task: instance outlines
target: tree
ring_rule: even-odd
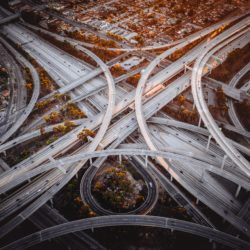
[[[28,91],[32,91],[33,89],[33,83],[29,82],[25,84],[26,88]]]
[[[141,46],[143,46],[145,42],[142,36],[138,35],[133,38],[138,42],[138,44]]]
[[[127,81],[128,83],[136,87],[141,77],[141,74],[139,73],[135,75],[128,78]]]
[[[183,105],[186,99],[186,97],[182,95],[179,95],[177,99],[177,101],[179,105]]]
[[[49,114],[49,115],[44,117],[45,122],[49,124],[52,124],[59,123],[62,119],[63,118],[60,112],[55,111]]]
[[[89,129],[83,129],[77,136],[80,141],[85,142],[87,141],[87,138],[88,136],[93,137],[95,136],[95,132]]]
[[[114,75],[116,77],[117,77],[126,73],[127,71],[121,66],[122,65],[118,63],[114,65],[113,65],[110,70],[113,76]]]
[[[86,117],[85,113],[78,108],[76,104],[72,103],[68,103],[66,106],[61,109],[62,113],[66,116],[71,119],[80,119]]]

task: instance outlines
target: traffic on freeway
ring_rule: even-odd
[[[243,0],[226,2],[220,5],[215,1],[209,5],[178,0],[173,3],[164,0],[160,5],[156,0],[139,2],[101,0],[84,2],[50,1],[22,0],[0,4],[0,101],[0,249],[24,249],[42,243],[55,244],[58,249],[109,249],[110,245],[99,237],[102,232],[92,233],[84,230],[104,227],[127,226],[137,226],[170,229],[172,237],[178,231],[210,240],[203,247],[229,247],[233,249],[248,249],[250,233],[249,195],[250,185],[250,121],[248,116],[250,105],[249,81],[250,77],[250,8]],[[161,240],[155,241],[164,249]],[[15,240],[11,242],[12,233]]]

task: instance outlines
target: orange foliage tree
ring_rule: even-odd
[[[47,122],[45,123],[52,124],[53,124],[61,122],[63,118],[61,113],[59,112],[53,111],[55,112],[50,113],[49,115],[44,117],[44,120]]]
[[[69,103],[61,109],[62,113],[66,116],[71,119],[80,119],[86,117],[85,113],[78,108],[76,104],[72,103]]]

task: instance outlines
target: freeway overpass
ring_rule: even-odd
[[[214,229],[189,222],[170,218],[151,216],[125,215],[117,215],[113,216],[105,216],[79,220],[66,223],[55,226],[32,234],[14,242],[0,249],[5,250],[18,249],[22,250],[48,240],[71,233],[83,230],[115,226],[142,226],[160,228],[165,229],[169,229],[173,231],[178,231],[192,234],[198,236],[203,237],[229,247],[233,249],[237,249],[246,250],[250,248],[250,244],[244,241],[230,235]]]
[[[6,17],[0,19],[0,25],[3,25],[11,22],[20,18],[20,13],[15,13],[17,14],[12,14]]]
[[[209,111],[202,92],[202,85],[201,80],[206,62],[214,53],[230,42],[230,40],[235,39],[243,34],[247,32],[247,30],[244,30],[250,23],[250,18],[246,18],[245,20],[241,22],[224,32],[208,45],[206,49],[202,54],[196,61],[192,75],[192,91],[194,99],[195,104],[202,119],[208,129],[212,135],[218,143],[226,153],[234,162],[240,168],[250,177],[250,166],[248,161],[229,143],[225,137],[221,132],[212,117]],[[232,34],[234,36],[232,39]],[[243,30],[242,32],[239,31]]]

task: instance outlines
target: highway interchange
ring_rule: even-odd
[[[82,179],[80,188],[82,200],[87,202],[99,214],[111,214],[113,213],[101,207],[91,194],[91,184],[94,177],[108,157],[112,155],[128,159],[141,174],[147,185],[148,195],[141,207],[130,213],[147,214],[153,210],[158,198],[158,181],[176,202],[186,208],[187,212],[197,224],[170,219],[145,216],[116,216],[100,217],[79,221],[79,227],[74,227],[76,231],[89,228],[122,225],[136,225],[160,227],[188,232],[240,249],[247,249],[249,244],[230,235],[215,231],[210,227],[215,227],[193,202],[173,183],[173,179],[177,182],[196,198],[196,204],[200,201],[248,237],[250,236],[250,220],[247,210],[238,198],[241,189],[249,190],[250,164],[244,156],[250,154],[249,148],[226,138],[209,112],[203,93],[203,77],[208,75],[210,70],[217,67],[233,49],[244,47],[250,40],[249,28],[250,19],[247,13],[241,20],[212,39],[205,39],[179,59],[171,63],[165,60],[168,56],[214,31],[238,19],[238,17],[230,18],[176,42],[162,46],[167,50],[153,59],[145,69],[126,74],[120,79],[114,78],[109,71],[114,62],[105,63],[90,50],[91,45],[83,43],[54,34],[55,38],[62,41],[65,39],[74,46],[76,50],[81,51],[91,57],[98,64],[96,68],[68,54],[32,32],[37,27],[16,22],[17,15],[6,19],[7,11],[2,10],[1,43],[16,60],[19,64],[29,68],[33,81],[33,90],[32,95],[24,110],[14,115],[13,124],[0,137],[0,152],[4,152],[20,143],[31,140],[41,135],[39,127],[44,121],[38,118],[25,128],[15,137],[8,140],[22,125],[34,108],[40,93],[40,81],[35,68],[13,47],[4,38],[16,43],[42,66],[59,86],[55,93],[68,93],[88,117],[74,122],[78,125],[71,131],[26,159],[8,169],[4,169],[0,176],[0,192],[5,196],[0,205],[0,221],[4,223],[0,230],[0,237],[3,237],[28,218],[34,218],[35,214],[42,210],[51,199],[90,161],[90,165]],[[162,113],[161,109],[183,92],[191,88],[195,106],[205,127],[201,127],[201,122],[196,126],[171,119]],[[30,244],[36,244],[42,241],[72,232],[71,227],[73,222],[68,222],[51,229],[39,232],[33,243],[28,238],[20,241],[24,246],[18,245],[22,250]],[[68,155],[67,152],[77,144],[77,134],[85,128],[97,131],[95,138],[90,138],[86,144],[80,146]],[[229,114],[236,131],[250,135],[240,122],[231,98],[229,98]],[[229,83],[232,93],[240,80],[249,70],[249,63]],[[130,76],[140,71],[142,75],[136,89],[123,82]],[[211,173],[228,180],[236,186],[234,192],[225,188]],[[131,53],[139,50],[124,45],[120,51]],[[161,174],[154,165],[155,160],[162,166],[167,175]],[[167,65],[152,76],[153,70],[162,63]],[[13,249],[20,242],[16,241],[5,249]],[[249,82],[240,87],[247,94]],[[23,80],[18,67],[14,65],[19,76],[20,84]],[[149,51],[158,47],[144,47],[141,51]],[[53,131],[53,126],[44,127],[46,132]],[[42,100],[51,98],[52,94],[39,99]],[[171,84],[165,83],[173,78]],[[178,145],[173,147],[171,141]],[[220,58],[219,64],[216,58]]]

